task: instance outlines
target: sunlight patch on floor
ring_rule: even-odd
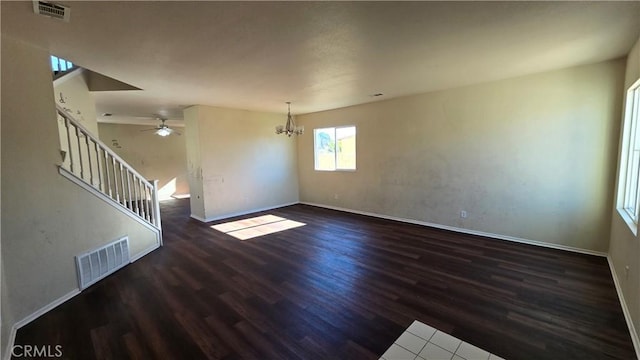
[[[264,215],[261,216],[224,223],[211,226],[211,228],[222,232],[241,240],[245,240],[286,230],[307,225],[303,223],[272,215]]]
[[[171,197],[175,199],[185,199],[190,198],[190,194],[173,194]]]

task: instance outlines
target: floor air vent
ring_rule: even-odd
[[[80,255],[76,256],[77,269],[80,289],[82,290],[126,265],[130,262],[129,247],[128,237],[123,237],[110,244]]]
[[[33,8],[35,13],[38,14],[62,20],[68,22],[70,18],[70,7],[55,3],[51,2],[41,1],[33,1]]]

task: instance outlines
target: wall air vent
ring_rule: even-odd
[[[62,20],[69,23],[70,17],[70,7],[55,3],[51,2],[41,1],[37,1],[33,0],[33,8],[35,13],[45,16]]]
[[[102,279],[126,265],[130,262],[129,245],[128,237],[124,237],[97,249],[76,256],[76,262],[80,289],[82,290]]]

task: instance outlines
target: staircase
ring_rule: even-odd
[[[60,174],[82,187],[136,220],[147,227],[157,232],[162,246],[162,239],[160,213],[158,197],[158,181],[148,181],[107,146],[95,137],[63,108],[57,104],[57,112],[60,134],[62,163],[58,166]]]

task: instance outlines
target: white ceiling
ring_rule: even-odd
[[[33,14],[31,2],[11,2],[1,1],[2,33],[37,44],[84,67],[143,89],[139,91],[95,92],[98,113],[110,112],[116,115],[143,116],[160,113],[170,118],[182,118],[182,107],[197,104],[286,113],[285,101],[292,101],[292,112],[297,114],[325,110],[412,94],[500,79],[616,58],[626,55],[640,34],[640,2],[255,2],[63,2],[71,7],[71,21],[67,23]],[[384,93],[382,97],[370,97],[375,93]]]

